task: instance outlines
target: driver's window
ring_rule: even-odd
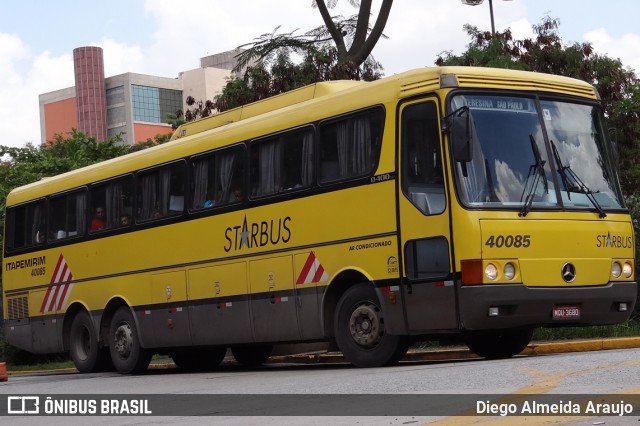
[[[434,102],[430,101],[408,106],[402,112],[401,130],[402,134],[401,144],[402,158],[402,185],[405,196],[423,213],[428,215],[439,214],[443,212],[446,206],[439,130],[437,108]]]

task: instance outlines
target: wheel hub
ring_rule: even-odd
[[[130,355],[133,343],[132,332],[131,328],[129,324],[123,323],[116,330],[114,336],[114,347],[117,352],[121,357],[125,358]]]
[[[350,333],[355,342],[364,347],[374,347],[379,342],[382,335],[382,330],[380,317],[377,309],[374,305],[366,304],[357,307],[352,313],[349,322]]]

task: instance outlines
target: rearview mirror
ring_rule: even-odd
[[[453,159],[458,162],[468,162],[472,160],[473,156],[473,145],[477,137],[474,124],[468,107],[465,106],[455,111],[445,118],[449,122],[447,128],[449,131],[449,135],[451,142]]]

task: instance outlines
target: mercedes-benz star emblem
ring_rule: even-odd
[[[568,283],[573,282],[576,276],[576,270],[575,266],[571,263],[565,263],[562,268],[561,272],[563,280]]]

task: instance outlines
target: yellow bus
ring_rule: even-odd
[[[368,367],[398,363],[414,340],[460,337],[478,356],[503,359],[519,353],[530,341],[534,327],[618,324],[628,319],[636,303],[637,285],[634,279],[634,237],[630,215],[624,205],[597,91],[582,81],[544,74],[484,68],[445,67],[418,69],[372,82],[341,81],[320,83],[181,126],[167,144],[40,181],[11,191],[7,201],[3,269],[5,337],[12,345],[36,353],[69,352],[79,372],[91,372],[114,366],[121,374],[145,370],[153,353],[169,354],[180,368],[200,369],[217,367],[229,348],[239,363],[256,366],[267,360],[274,344],[297,342],[333,342],[355,366]]]

